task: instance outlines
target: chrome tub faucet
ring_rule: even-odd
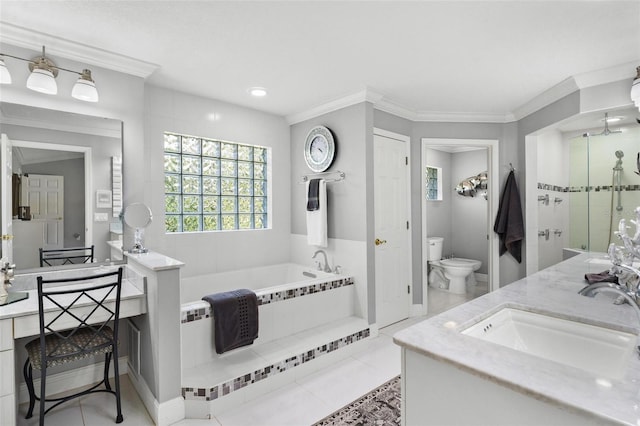
[[[313,254],[312,259],[315,259],[318,254],[322,254],[324,258],[324,265],[323,267],[321,262],[317,262],[318,266],[318,269],[327,272],[331,273],[333,271],[332,270],[329,264],[326,253],[324,250],[318,250]]]

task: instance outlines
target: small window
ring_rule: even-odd
[[[164,152],[165,232],[170,233],[259,229],[268,228],[268,182],[269,148],[164,132]]]
[[[425,171],[425,186],[426,200],[433,201],[442,200],[442,168],[429,166],[426,166]]]

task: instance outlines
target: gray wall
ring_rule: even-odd
[[[438,167],[442,169],[442,190],[443,188],[442,200],[426,201],[426,216],[428,237],[443,237],[443,255],[451,254],[453,241],[451,222],[452,202],[452,198],[454,194],[452,190],[456,183],[452,180],[452,155],[446,152],[429,148],[426,151],[426,165],[434,167]],[[413,281],[418,287],[420,281]],[[419,221],[418,226],[422,226],[422,220]],[[422,238],[420,234],[420,242]]]
[[[451,252],[457,257],[479,260],[483,263],[477,272],[487,274],[488,268],[489,255],[487,234],[488,230],[488,202],[482,195],[482,190],[478,191],[475,197],[467,197],[459,195],[453,188],[462,180],[487,170],[488,153],[486,149],[464,152],[452,154],[451,177],[452,185],[445,190],[451,197]]]
[[[336,156],[333,164],[327,171],[342,170],[346,176],[345,180],[335,184],[327,185],[327,204],[328,238],[357,241],[373,241],[374,228],[373,217],[373,187],[370,183],[373,179],[373,106],[369,103],[365,102],[322,115],[290,126],[291,144],[291,233],[306,235],[306,194],[298,183],[303,175],[312,173],[305,163],[303,153],[307,134],[314,126],[323,125],[332,130],[336,143]],[[366,281],[368,318],[371,323],[375,322],[375,270],[373,244],[366,246]]]
[[[365,209],[368,183],[366,179],[366,172],[368,165],[366,158],[367,144],[366,111],[369,104],[361,103],[308,120],[291,126],[291,176],[292,234],[306,234],[306,196],[299,183],[302,176],[313,173],[306,165],[303,154],[306,136],[313,127],[320,125],[328,127],[333,133],[337,148],[334,163],[327,171],[342,170],[346,175],[346,179],[338,184],[327,185],[327,198],[328,237],[333,238],[360,241],[365,241],[367,236],[366,217]]]
[[[145,124],[144,155],[134,160],[144,172],[144,190],[141,200],[151,207],[155,219],[145,231],[146,247],[187,263],[180,273],[184,277],[287,262],[290,257],[291,210],[291,160],[289,126],[282,117],[216,100],[209,99],[154,86],[147,86],[145,96]],[[164,227],[164,205],[163,135],[165,131],[266,147],[270,147],[272,161],[270,175],[271,229],[236,232],[221,232],[166,234]]]

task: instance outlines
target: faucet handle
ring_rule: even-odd
[[[342,270],[342,267],[340,265],[336,265],[334,268],[333,272],[336,274],[341,274]]]

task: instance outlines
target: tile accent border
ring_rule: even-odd
[[[354,277],[346,277],[340,279],[305,285],[293,289],[283,290],[265,293],[257,292],[258,306],[287,300],[298,297],[310,295],[321,292],[327,291],[354,284]],[[210,318],[212,314],[210,305],[207,303],[207,307],[199,306],[189,309],[181,310],[181,322],[182,324],[203,319]]]
[[[607,192],[618,189],[618,186],[606,185],[584,186],[568,187],[564,187],[538,182],[536,187],[540,190],[546,190],[556,192],[568,192],[572,193],[581,192]],[[623,185],[619,187],[620,191],[640,191],[640,185]]]
[[[255,371],[237,377],[209,388],[202,388],[182,387],[182,395],[185,400],[212,401],[257,382],[273,376],[310,361],[318,357],[329,353],[364,339],[370,336],[370,327],[357,332],[288,358]]]

